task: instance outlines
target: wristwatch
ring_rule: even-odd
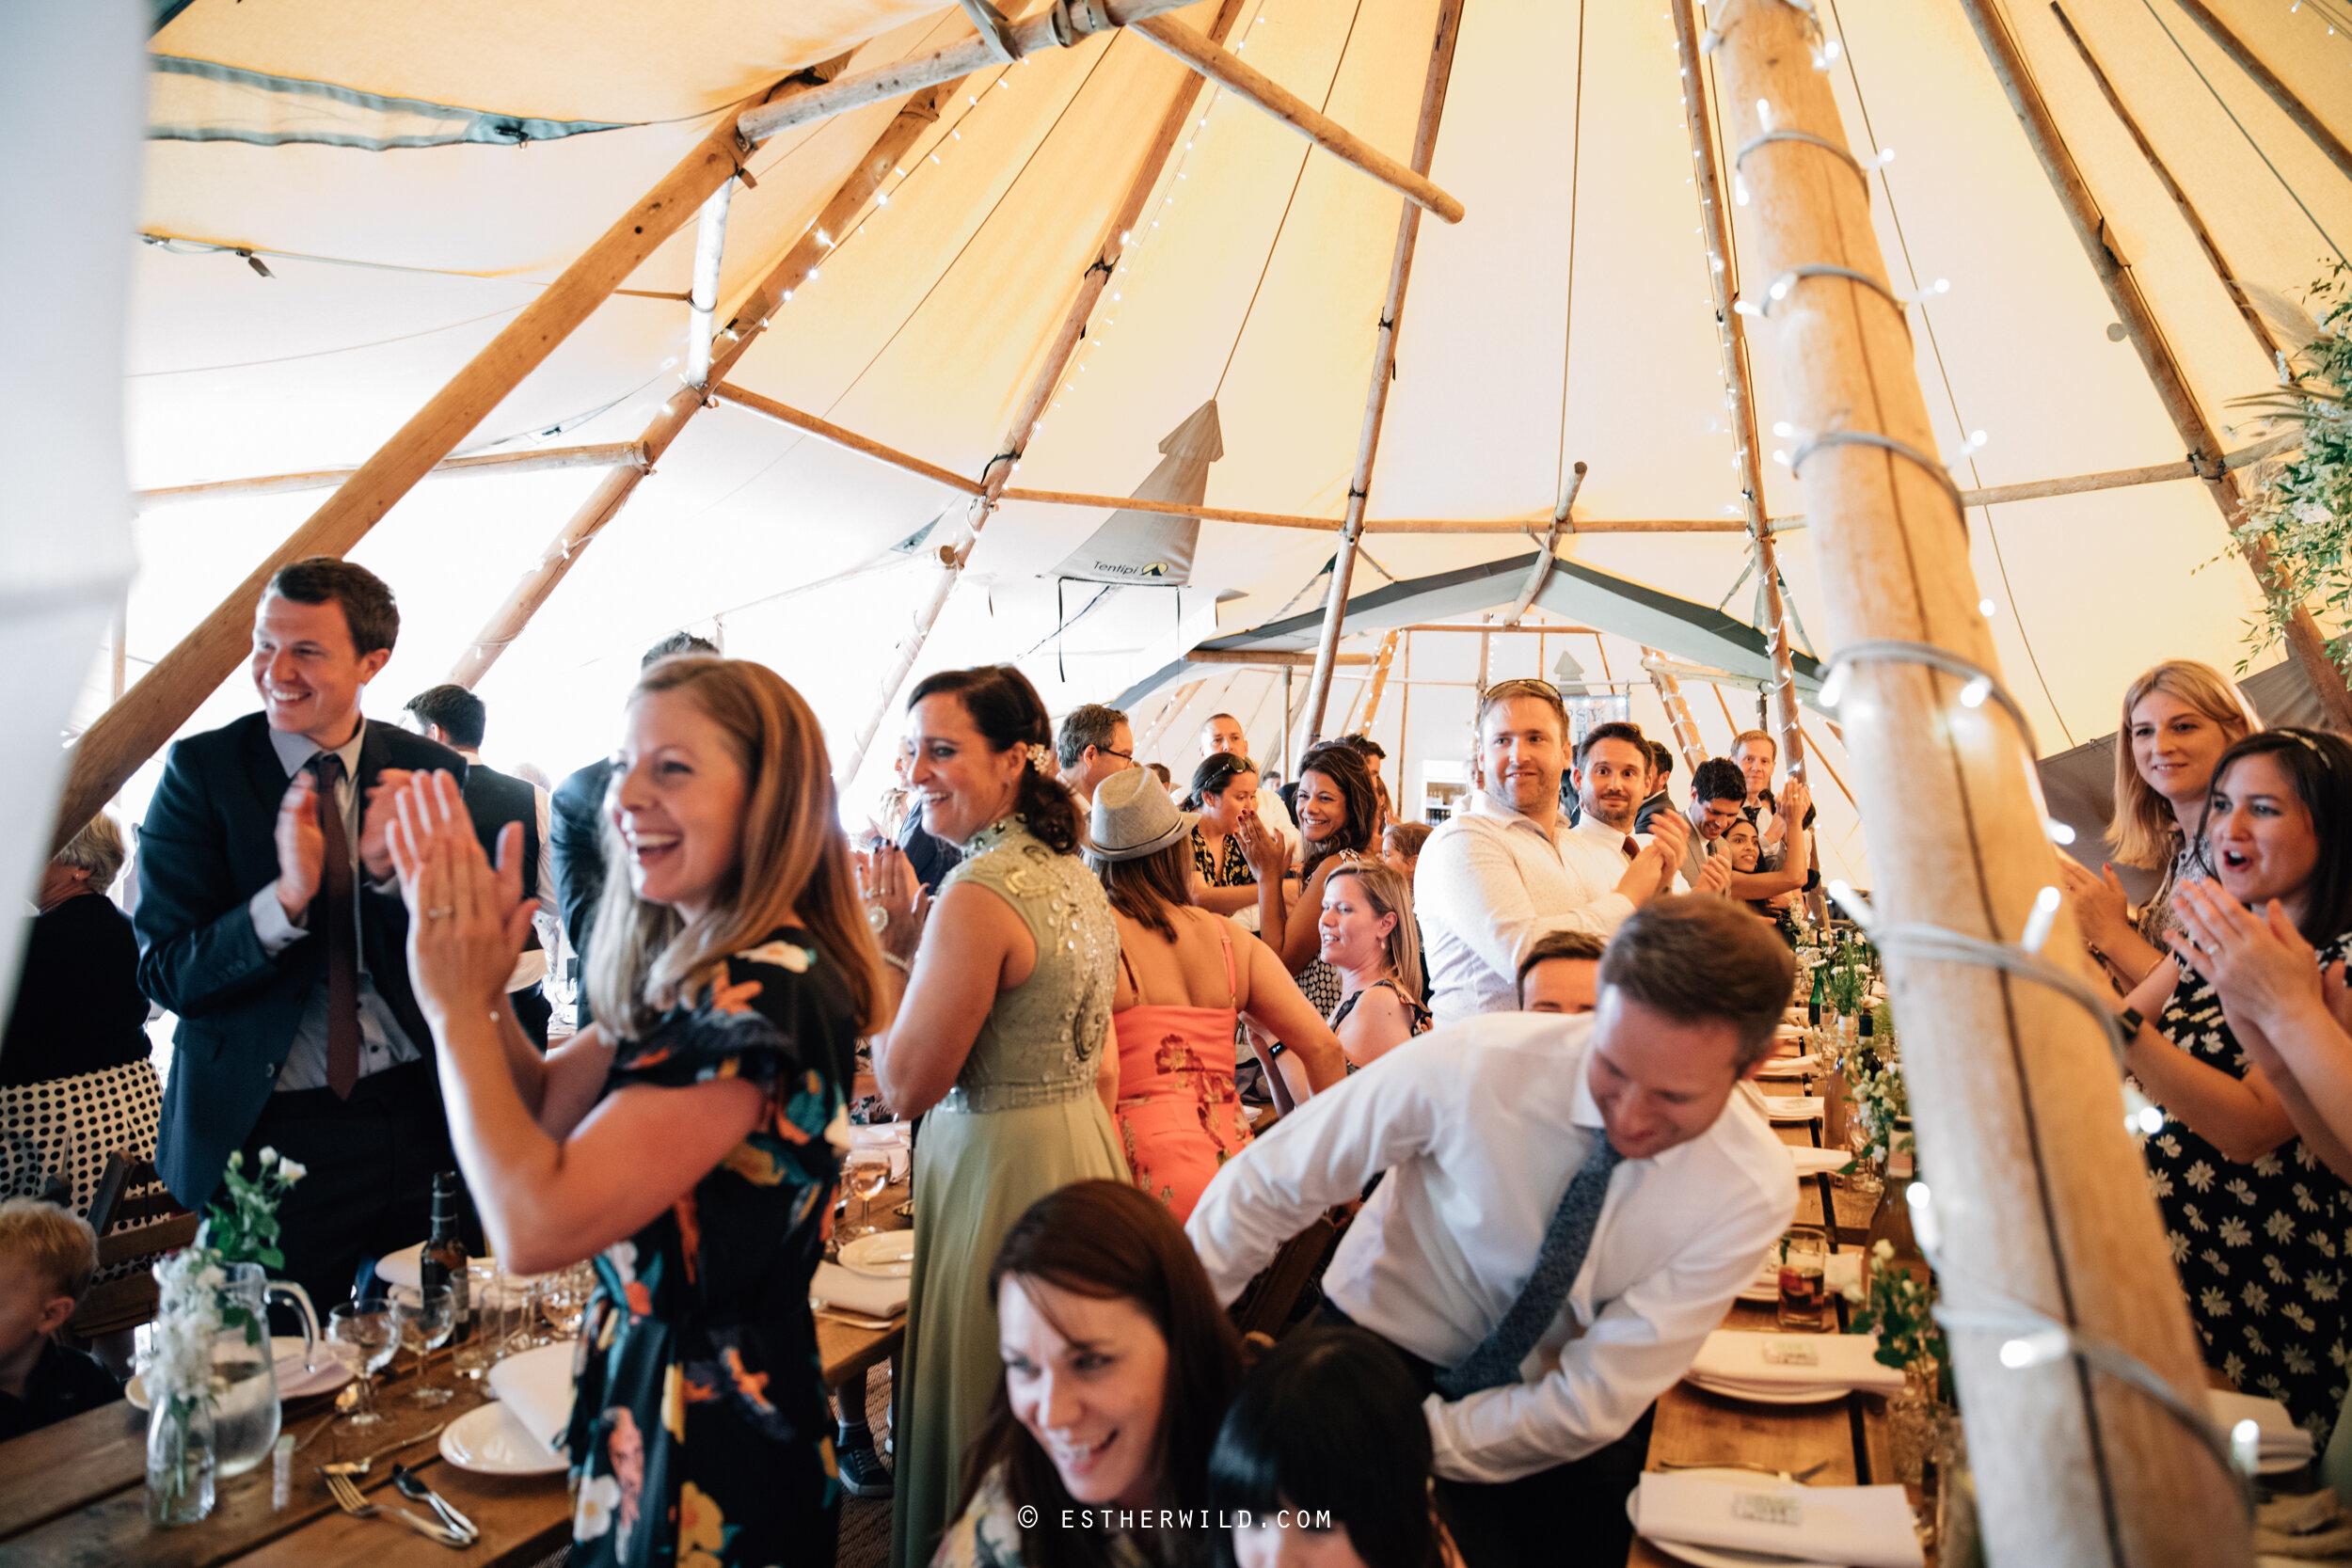
[[[2144,1023],[2144,1019],[2137,1009],[2127,1006],[2116,1014],[2116,1022],[2124,1040],[2128,1043],[2135,1038]]]

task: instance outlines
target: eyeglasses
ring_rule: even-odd
[[[1132,764],[1136,761],[1135,757],[1130,753],[1120,752],[1104,746],[1098,746],[1094,748],[1098,754],[1116,758]]]

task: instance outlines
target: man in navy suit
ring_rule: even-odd
[[[347,1296],[359,1264],[425,1236],[432,1174],[453,1164],[434,1065],[432,1038],[411,994],[405,951],[406,918],[385,838],[394,792],[414,771],[443,768],[463,779],[467,764],[450,749],[360,714],[360,692],[391,657],[399,613],[388,587],[363,567],[316,556],[283,567],[266,588],[255,619],[251,672],[263,711],[174,744],[141,830],[137,928],[142,990],[180,1017],[155,1163],[174,1197],[195,1209],[215,1196],[230,1153],[242,1149],[248,1173],[265,1146],[309,1168],[280,1208],[283,1273],[310,1291],[321,1310]]]
[[[461,791],[482,844],[495,863],[499,836],[506,823],[519,824],[522,835],[522,896],[542,903],[507,987],[509,1006],[525,1035],[545,1052],[553,1009],[548,992],[550,953],[558,944],[558,923],[548,893],[552,886],[549,792],[521,778],[490,768],[480,756],[487,726],[487,706],[478,695],[459,685],[444,683],[418,694],[403,707],[407,727],[458,752],[468,765]]]

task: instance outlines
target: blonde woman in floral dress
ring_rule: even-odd
[[[833,1561],[839,1494],[808,1295],[836,1181],[838,1153],[828,1133],[841,1122],[855,1036],[886,1020],[879,963],[857,894],[818,721],[796,692],[769,670],[748,661],[674,657],[645,671],[631,700],[608,805],[609,864],[589,977],[596,1022],[543,1058],[506,1011],[504,987],[534,906],[519,897],[519,831],[510,827],[500,871],[486,863],[457,787],[448,775],[420,776],[405,792],[391,839],[410,915],[410,963],[419,1002],[433,1030],[454,1148],[501,1264],[534,1274],[594,1258],[597,1283],[582,1325],[568,1444],[575,1491],[573,1564],[729,1568]]]

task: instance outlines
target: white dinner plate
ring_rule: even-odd
[[[275,1336],[271,1341],[280,1402],[331,1392],[350,1382],[354,1373],[336,1344],[319,1340],[314,1357],[315,1370],[306,1370],[303,1364],[303,1341],[299,1336]],[[125,1399],[135,1408],[144,1411],[151,1408],[140,1379],[135,1373],[124,1386]]]
[[[1719,1546],[1708,1546],[1645,1536],[1650,1544],[1668,1556],[1701,1568],[1837,1568],[1811,1560]],[[1682,1473],[1699,1479],[1750,1488],[1772,1484],[1775,1479],[1755,1471],[1732,1469],[1697,1469]],[[1639,1482],[1627,1497],[1626,1510],[1638,1533],[1640,1528],[1639,1510]]]
[[[1712,1382],[1696,1373],[1689,1373],[1685,1380],[1692,1386],[1724,1398],[1762,1404],[1788,1405],[1806,1405],[1823,1403],[1842,1399],[1853,1391],[1850,1386],[1795,1386],[1767,1393],[1745,1387],[1727,1387]]]
[[[437,1445],[442,1458],[453,1465],[474,1473],[498,1476],[534,1476],[561,1473],[568,1467],[566,1460],[538,1442],[501,1402],[483,1405],[450,1423],[441,1433]]]
[[[914,1251],[914,1231],[911,1229],[873,1232],[845,1244],[838,1254],[839,1264],[856,1274],[878,1278],[911,1278]]]

